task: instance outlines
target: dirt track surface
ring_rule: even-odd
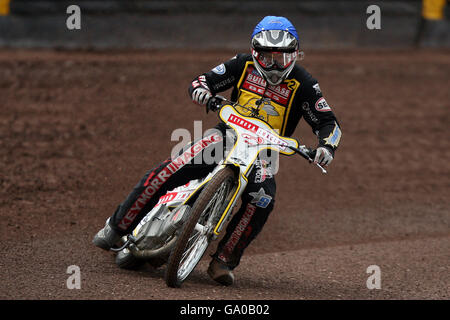
[[[276,206],[263,231],[248,249],[235,273],[237,280],[233,287],[218,287],[206,274],[208,260],[203,260],[181,289],[167,288],[163,279],[164,267],[157,270],[147,267],[138,271],[124,271],[115,266],[112,255],[90,245],[92,238],[146,170],[169,155],[171,150],[178,142],[169,140],[175,128],[185,128],[193,132],[193,120],[202,120],[204,130],[215,124],[217,117],[192,104],[187,94],[187,87],[192,78],[231,57],[233,52],[177,52],[93,53],[30,51],[0,51],[0,158],[1,268],[0,299],[374,299],[450,299],[450,273],[450,125],[449,84],[450,62],[448,51],[404,51],[308,52],[304,64],[319,81],[326,98],[340,120],[343,130],[342,143],[328,175],[321,175],[320,171],[298,157],[283,157],[277,179],[278,189]],[[67,267],[75,264],[81,268],[81,290],[66,288]],[[367,267],[378,265],[381,271],[381,290],[366,288]],[[308,145],[314,145],[315,138],[307,124],[302,120],[295,135]]]

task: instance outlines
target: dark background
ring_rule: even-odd
[[[11,0],[11,15],[0,18],[0,46],[13,47],[98,48],[190,48],[247,49],[250,36],[256,22],[261,20],[265,15],[282,15],[288,17],[298,29],[304,48],[390,47],[396,48],[414,45],[419,23],[422,4],[421,0],[399,1],[310,1],[276,1],[262,0],[238,1],[234,0],[226,1],[153,1],[147,0],[57,1]],[[83,18],[81,30],[68,31],[65,23],[68,16],[65,9],[72,4],[79,4]],[[366,29],[367,7],[374,4],[381,8],[381,30],[370,30]],[[440,36],[439,46],[449,46],[448,33]]]

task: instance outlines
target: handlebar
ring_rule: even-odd
[[[224,97],[219,95],[217,95],[210,98],[206,105],[207,114],[209,110],[216,111],[220,109],[223,103],[226,103],[234,106],[238,104],[237,103],[230,101]],[[287,146],[305,159],[309,161],[309,163],[313,163],[316,154],[316,150],[308,148],[302,145],[297,148],[291,146]],[[314,163],[321,169],[322,173],[326,174],[328,172],[318,163]],[[238,105],[242,108],[243,106]]]
[[[225,97],[218,95],[215,96],[211,97],[208,101],[206,105],[206,111],[208,114],[209,110],[211,110],[215,112],[215,111],[219,110],[223,102],[225,102],[232,105],[236,104],[228,100]]]
[[[288,146],[289,148],[297,153],[304,158],[310,162],[308,163],[313,163],[316,153],[316,150],[314,150],[310,149],[303,145],[302,145],[298,147],[300,148],[291,147],[293,146]],[[321,169],[322,173],[326,174],[327,173],[326,169],[322,167],[319,163],[314,163]]]

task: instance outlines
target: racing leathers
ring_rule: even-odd
[[[192,98],[196,89],[202,89],[202,100],[206,96],[212,96],[232,88],[231,100],[243,106],[258,108],[260,119],[270,124],[280,135],[288,137],[292,135],[299,121],[303,117],[318,137],[318,147],[325,147],[333,156],[341,137],[341,130],[334,114],[322,95],[318,82],[302,67],[296,65],[285,80],[277,86],[269,85],[255,68],[250,54],[240,54],[194,79],[189,88],[189,93]],[[167,159],[146,173],[125,200],[118,207],[109,222],[110,226],[121,235],[130,233],[165,193],[194,179],[202,178],[212,171],[216,164],[203,161],[203,155],[220,143],[224,146],[226,124],[220,123],[200,139],[189,144],[176,157]],[[241,198],[242,202],[241,207],[233,216],[226,229],[226,233],[220,242],[213,257],[233,269],[238,265],[245,249],[261,230],[274,206],[276,189],[274,174],[274,164],[261,156],[257,159],[249,177],[248,184]],[[237,106],[237,110],[244,115],[249,115],[249,110]],[[205,89],[211,93],[205,95]]]

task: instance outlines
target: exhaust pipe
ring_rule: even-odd
[[[137,247],[134,243],[130,244],[128,248],[133,255],[138,258],[144,259],[148,259],[157,257],[165,255],[170,253],[170,252],[174,246],[178,237],[174,236],[167,244],[157,249],[146,249],[142,250]]]

